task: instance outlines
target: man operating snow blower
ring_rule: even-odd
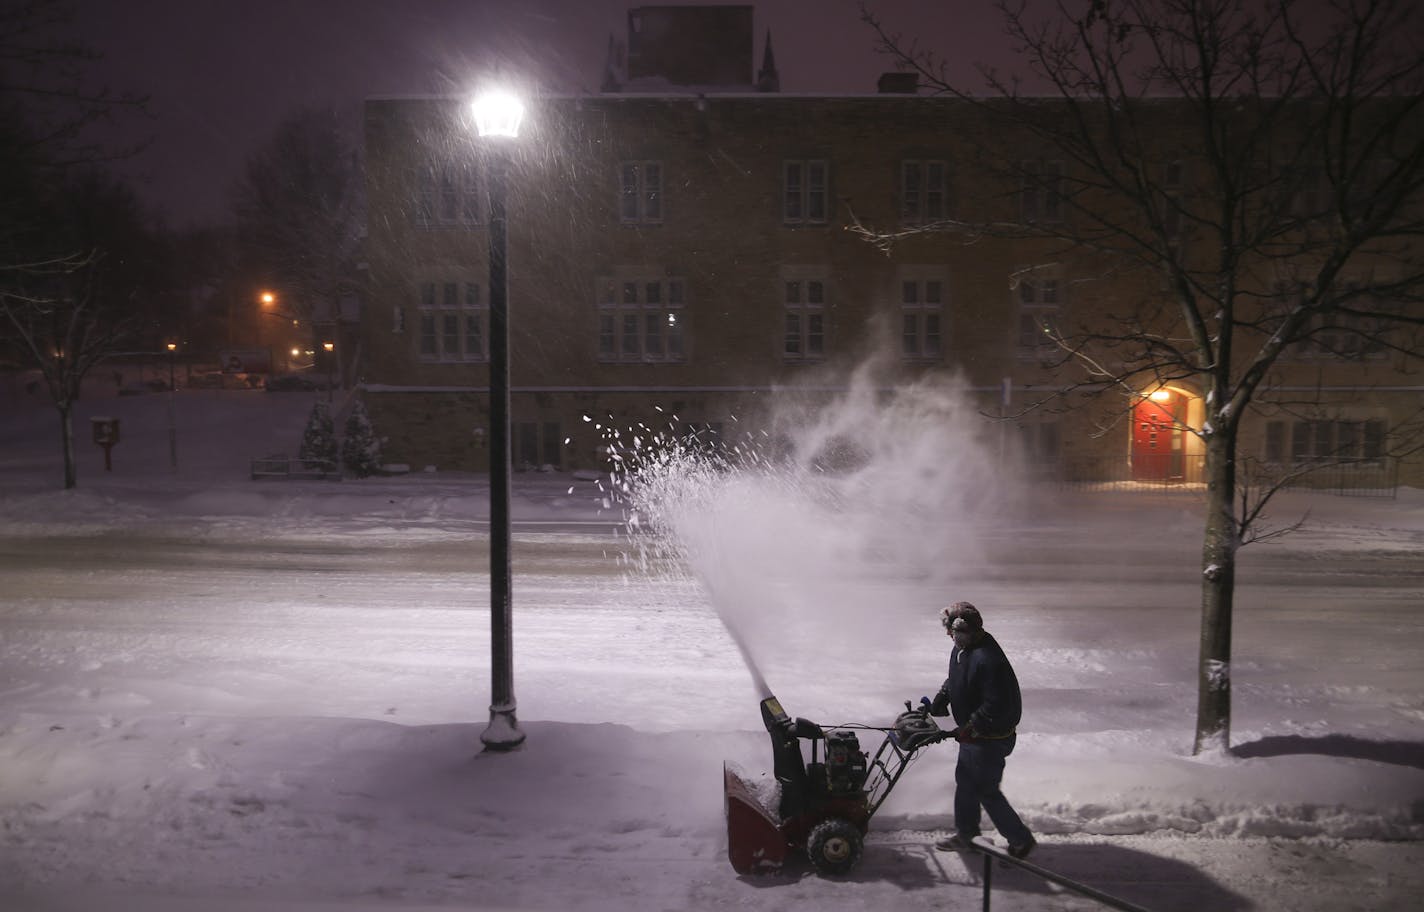
[[[1014,749],[1022,705],[1020,688],[1012,666],[996,640],[985,630],[979,609],[968,602],[958,602],[940,611],[943,627],[954,642],[948,668],[948,676],[930,706],[931,716],[952,715],[957,726],[955,737],[960,745],[955,775],[954,817],[956,833],[934,844],[939,851],[974,852],[972,840],[980,834],[981,806],[1008,844],[1008,853],[1019,860],[1028,856],[1037,842],[999,788],[1007,759]]]
[[[890,726],[855,723],[827,726],[788,714],[774,695],[764,692],[759,709],[772,746],[774,779],[767,790],[724,763],[724,789],[728,859],[739,874],[764,874],[779,871],[790,852],[802,852],[820,874],[839,877],[850,872],[860,859],[870,820],[921,751],[951,738],[959,741],[955,802],[956,835],[935,844],[944,851],[972,851],[982,807],[1008,842],[1011,856],[1026,858],[1036,841],[999,790],[1006,758],[1013,749],[1021,705],[1019,685],[1011,666],[993,637],[985,632],[978,610],[963,601],[941,611],[945,631],[955,639],[947,679],[933,702],[926,696],[917,709],[908,701]],[[873,753],[862,751],[858,732],[883,736]],[[952,712],[958,727],[950,732],[929,718]]]

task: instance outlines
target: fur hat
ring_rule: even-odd
[[[975,631],[983,629],[982,616],[974,605],[966,601],[960,601],[941,609],[940,614],[942,623],[947,630],[962,630]]]

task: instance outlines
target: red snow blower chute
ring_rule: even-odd
[[[909,702],[891,726],[845,725],[827,732],[819,725],[802,718],[791,719],[773,695],[760,702],[761,715],[772,742],[775,785],[779,790],[774,811],[765,806],[748,783],[724,765],[725,807],[728,831],[728,857],[739,874],[764,874],[779,871],[789,851],[803,851],[817,871],[824,875],[846,875],[859,861],[870,820],[920,749],[954,736],[952,731],[941,730],[929,716],[927,703],[914,710]],[[883,741],[868,762],[854,730],[883,732]],[[809,741],[809,762],[802,751],[801,741]]]

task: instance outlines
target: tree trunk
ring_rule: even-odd
[[[1234,511],[1236,481],[1235,432],[1233,428],[1216,430],[1206,441],[1206,466],[1208,484],[1202,567],[1202,602],[1198,680],[1198,705],[1194,752],[1229,748],[1231,705],[1231,650],[1234,579],[1239,541]]]
[[[77,483],[77,471],[75,447],[72,420],[72,409],[67,403],[58,406],[62,441],[64,485],[65,490],[76,488]]]

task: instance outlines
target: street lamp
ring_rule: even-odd
[[[170,465],[172,472],[177,472],[176,410],[175,399],[176,380],[175,369],[177,342],[167,342],[166,347],[169,355],[170,377],[168,410]]]
[[[489,144],[489,267],[490,345],[489,378],[490,452],[491,698],[489,726],[480,736],[487,750],[501,751],[514,749],[524,741],[526,735],[518,728],[512,678],[512,582],[510,502],[510,470],[511,466],[507,262],[507,230],[505,206],[505,188],[509,145],[502,140],[516,138],[523,113],[522,101],[508,92],[487,92],[473,101],[472,110],[480,137],[494,139]]]
[[[283,321],[291,320],[291,332],[283,332],[274,338],[268,335],[265,323],[261,323],[258,328],[259,345],[269,338],[278,346],[289,346],[292,339],[299,337],[300,318],[294,314],[277,309],[279,299],[277,294],[265,289],[258,294],[259,307],[258,312],[260,316],[271,316]],[[297,370],[299,350],[293,348],[287,364],[287,370]]]
[[[332,341],[324,341],[323,348],[326,354],[328,380],[327,384],[328,400],[329,403],[333,401],[333,395],[332,391],[334,383],[334,357],[335,343]]]
[[[276,295],[269,291],[265,291],[260,294],[259,299],[262,306],[261,313],[273,316],[283,320],[290,319],[294,328],[299,327],[300,323],[300,319],[295,315],[269,308],[278,301]]]

